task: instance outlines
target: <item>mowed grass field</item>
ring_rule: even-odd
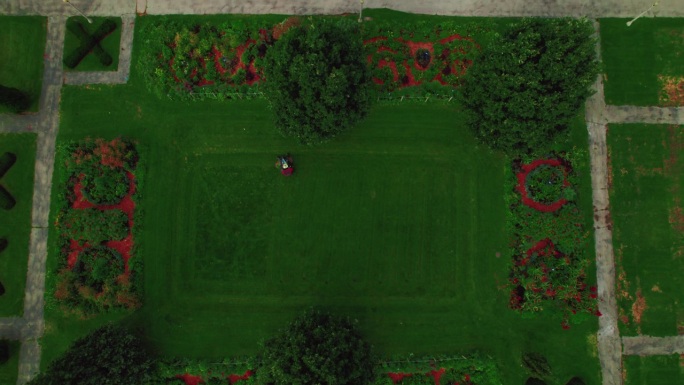
[[[684,216],[682,212],[684,184],[684,164],[681,157],[684,146],[684,129],[680,126],[652,125],[610,125],[608,137],[612,172],[611,211],[614,224],[614,244],[618,276],[618,300],[623,321],[619,323],[623,334],[632,335],[637,333],[658,336],[671,336],[680,334],[684,323],[684,294],[682,287],[684,280],[679,272],[684,271]]]
[[[381,356],[455,354],[479,351],[500,361],[505,384],[523,383],[527,377],[520,365],[521,352],[536,351],[548,356],[558,385],[578,375],[592,384],[600,380],[595,337],[596,319],[563,331],[559,320],[549,315],[527,320],[508,309],[508,292],[502,289],[508,274],[504,195],[504,170],[509,160],[476,144],[464,123],[457,104],[419,103],[374,106],[366,120],[329,143],[309,148],[277,134],[266,101],[248,101],[185,103],[157,99],[145,90],[138,72],[133,71],[129,84],[118,86],[63,87],[59,144],[89,136],[111,138],[122,135],[137,138],[148,165],[142,187],[143,236],[139,239],[145,266],[145,305],[133,315],[113,314],[84,321],[63,316],[52,301],[46,308],[46,333],[43,339],[43,367],[67,348],[69,342],[107,321],[115,320],[144,328],[150,343],[161,355],[214,359],[257,353],[259,342],[282,328],[305,308],[314,305],[357,320],[363,333]],[[285,178],[274,167],[276,155],[291,152],[297,168],[293,176]],[[52,242],[47,271],[55,270],[58,254]],[[578,125],[578,143],[586,147],[586,130]],[[48,292],[54,284],[54,275],[48,272]]]
[[[647,356],[643,357],[637,356],[623,356],[623,376],[625,385],[666,385],[679,384],[684,382],[683,358],[677,354],[666,356]]]
[[[40,16],[8,16],[0,15],[0,58],[0,85],[16,88],[29,95],[31,102],[30,111],[37,111],[40,100],[44,60],[43,58],[47,31],[47,18]],[[0,106],[0,113],[9,112],[6,106]]]
[[[10,193],[16,202],[15,206],[11,210],[0,209],[0,237],[7,240],[7,248],[0,253],[0,280],[7,291],[0,298],[0,317],[19,316],[23,314],[24,295],[28,260],[29,241],[31,229],[31,221],[36,144],[36,134],[0,134],[0,157],[8,151],[16,156],[16,161],[0,180],[0,184]]]
[[[616,105],[658,105],[662,103],[663,85],[667,77],[675,79],[675,83],[684,81],[684,61],[681,57],[684,53],[684,18],[641,18],[629,27],[625,26],[628,19],[609,19],[600,19],[600,30],[602,59],[604,67],[604,82],[606,103]]]

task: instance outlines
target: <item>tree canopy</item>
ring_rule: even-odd
[[[49,364],[48,369],[29,383],[33,385],[123,385],[144,384],[149,377],[155,374],[153,361],[139,338],[123,327],[107,325],[74,342],[64,355]]]
[[[276,116],[276,126],[284,135],[298,138],[301,143],[311,144],[321,142],[333,137],[358,122],[368,111],[370,104],[370,73],[364,60],[362,42],[358,24],[348,19],[322,19],[310,24],[290,29],[267,51],[264,70],[266,80],[265,85],[269,101]]]
[[[587,20],[563,19],[526,19],[513,25],[497,39],[485,47],[466,75],[461,95],[466,111],[469,125],[478,139],[492,148],[513,155],[527,154],[547,151],[559,134],[567,132],[570,121],[578,112],[583,102],[592,92],[590,88],[598,73],[598,64],[595,58],[595,42],[592,37],[593,29]]]
[[[278,385],[306,385],[325,384],[329,385],[366,384],[372,380],[374,365],[369,344],[363,340],[354,326],[349,320],[311,309],[296,319],[279,335],[265,342],[262,351],[262,364],[258,370],[260,382]]]

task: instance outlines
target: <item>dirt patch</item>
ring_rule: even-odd
[[[652,292],[662,293],[662,291],[659,287],[658,285],[654,285],[651,289]]]
[[[661,91],[659,97],[659,103],[663,106],[684,106],[684,77],[660,75],[658,75],[658,79],[661,85]]]
[[[677,232],[684,233],[684,210],[680,207],[679,202],[674,207],[670,208],[669,212],[668,221]],[[678,198],[676,198],[676,202],[681,200]]]
[[[637,325],[638,334],[641,334],[641,322],[643,313],[647,308],[646,301],[642,294],[640,288],[636,293],[636,299],[631,307],[632,317]]]

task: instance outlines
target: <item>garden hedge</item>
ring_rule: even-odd
[[[77,36],[81,42],[80,46],[64,57],[63,63],[69,68],[74,69],[91,51],[97,56],[101,63],[105,66],[111,65],[112,61],[112,57],[102,49],[99,43],[105,36],[111,33],[116,29],[117,25],[115,21],[111,19],[105,19],[95,32],[91,36],[84,27],[78,20],[67,24],[68,30]]]

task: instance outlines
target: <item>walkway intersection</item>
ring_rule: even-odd
[[[0,14],[19,15],[36,14],[48,16],[48,22],[43,85],[39,113],[27,115],[0,114],[0,132],[37,132],[37,151],[35,169],[31,235],[23,317],[0,318],[0,338],[22,341],[17,385],[23,385],[38,373],[41,353],[38,341],[43,334],[44,322],[43,316],[50,195],[55,152],[55,142],[59,126],[59,109],[62,84],[120,84],[128,82],[136,14],[208,14],[231,13],[258,14],[333,14],[358,12],[360,7],[387,8],[416,13],[469,16],[568,16],[596,18],[603,17],[634,17],[649,7],[651,2],[647,0],[436,0],[425,1],[405,0],[321,0],[70,0],[74,5],[89,15],[122,16],[122,29],[118,71],[82,73],[62,71],[62,59],[66,18],[75,14],[74,10],[59,0],[5,0],[0,3]],[[622,355],[654,355],[684,353],[684,336],[658,338],[646,336],[620,338],[617,320],[618,311],[615,294],[615,266],[610,218],[606,136],[608,123],[647,123],[684,124],[684,110],[680,107],[661,108],[657,107],[609,106],[605,104],[602,78],[598,77],[594,86],[597,92],[587,100],[585,117],[588,132],[591,162],[599,309],[602,315],[599,319],[598,346],[603,385],[622,385]],[[663,17],[684,17],[684,3],[680,0],[661,0],[654,14]],[[594,22],[598,37],[598,22]],[[599,45],[596,53],[600,57]]]

